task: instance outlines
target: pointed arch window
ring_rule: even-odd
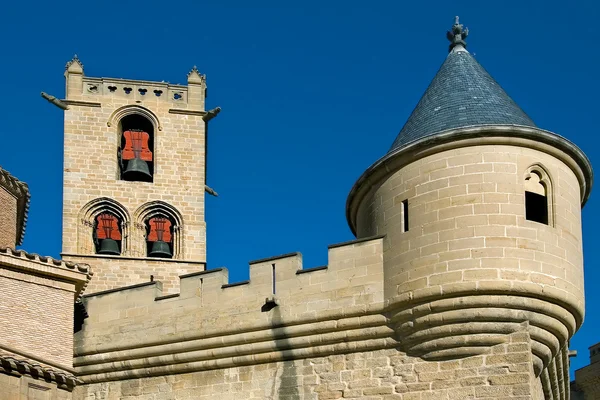
[[[121,222],[117,216],[109,212],[104,212],[97,215],[95,219],[95,226],[93,231],[94,235],[94,242],[97,254],[108,255],[120,255],[122,246],[121,245],[122,239]]]
[[[154,126],[152,122],[145,117],[139,114],[130,114],[123,117],[119,122],[120,144],[118,153],[119,167],[119,175],[120,179],[130,181],[152,182],[154,174],[154,159],[153,154],[154,142]]]
[[[147,233],[146,237],[147,247],[147,253],[148,257],[163,258],[173,258],[173,242],[175,222],[167,216],[159,214],[148,219],[146,223],[146,227]]]
[[[154,201],[141,205],[133,216],[137,224],[143,231],[143,238],[145,245],[145,257],[180,259],[184,259],[184,222],[180,212],[176,208],[165,202],[161,201]]]
[[[131,219],[128,212],[121,204],[114,200],[109,198],[104,197],[95,199],[86,204],[80,211],[79,216],[80,223],[77,229],[77,251],[82,254],[130,255],[130,242],[129,237],[130,223]],[[117,243],[103,242],[108,239]],[[106,251],[112,249],[114,250],[109,252]],[[118,249],[118,253],[113,249]]]
[[[552,186],[550,178],[547,172],[540,165],[536,165],[529,168],[525,176],[525,180],[524,184],[525,190],[525,216],[527,220],[547,225],[553,225],[552,200]]]

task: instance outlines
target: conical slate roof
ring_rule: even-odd
[[[463,39],[467,36],[469,30],[463,30],[457,19],[452,31],[448,33],[448,38],[451,42],[449,54],[392,145],[390,152],[399,149],[412,142],[451,129],[482,125],[518,125],[536,127],[534,123],[526,114],[506,93],[500,86],[474,58],[465,48],[466,44]]]

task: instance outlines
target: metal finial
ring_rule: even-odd
[[[449,51],[450,53],[456,46],[460,45],[465,48],[467,45],[464,39],[466,39],[469,33],[468,28],[464,28],[462,24],[460,24],[458,15],[455,18],[455,22],[450,31],[447,31],[447,37],[450,42]]]

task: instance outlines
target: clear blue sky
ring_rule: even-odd
[[[122,1],[5,2],[0,30],[3,56],[0,68],[4,88],[0,100],[3,147],[0,165],[31,186],[32,202],[24,249],[58,257],[61,245],[62,112],[39,97],[40,90],[60,97],[64,96],[64,65],[76,52],[83,61],[86,75],[165,81],[185,84],[187,71],[195,64],[207,77],[209,89],[208,107],[221,106],[224,111],[210,124],[209,183],[220,195],[219,199],[207,196],[208,250],[209,268],[228,266],[232,282],[248,278],[247,261],[293,251],[302,251],[306,267],[327,264],[327,245],[352,239],[344,214],[346,195],[363,170],[385,153],[446,56],[448,44],[444,36],[457,14],[470,30],[468,49],[540,127],[562,134],[582,148],[595,166],[600,165],[597,116],[600,87],[598,76],[600,3],[596,1],[436,1],[418,2],[390,1],[207,1]],[[576,369],[588,363],[587,347],[600,340],[600,290],[594,290],[600,280],[597,262],[600,258],[600,246],[595,245],[600,217],[597,189],[584,209],[587,314],[585,324],[571,344],[580,354],[572,362]]]

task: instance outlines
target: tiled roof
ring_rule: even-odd
[[[464,127],[488,125],[517,125],[535,127],[534,123],[527,115],[506,93],[500,86],[463,46],[457,46],[449,54],[423,96],[420,100],[392,145],[390,152],[396,150],[420,139],[431,136],[444,131]]]
[[[7,171],[0,167],[0,185],[17,198],[17,232],[16,245],[21,245],[24,238],[30,199],[30,193],[27,184],[18,180]]]

